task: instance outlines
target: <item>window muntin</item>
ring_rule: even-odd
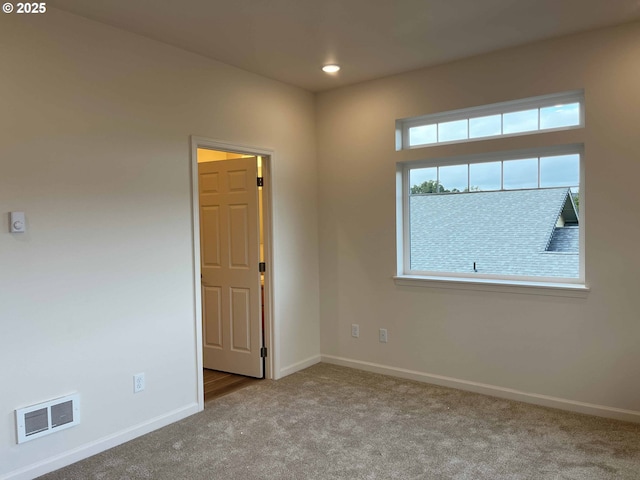
[[[401,142],[396,149],[406,149],[448,143],[466,142],[503,136],[530,134],[557,129],[578,128],[583,127],[583,110],[584,96],[582,91],[574,91],[472,108],[400,120],[397,121],[397,128],[401,133]]]
[[[580,168],[581,146],[561,147],[502,157],[481,156],[461,161],[444,160],[440,162],[403,164],[404,236],[402,275],[467,277],[574,283],[583,281],[579,220]]]

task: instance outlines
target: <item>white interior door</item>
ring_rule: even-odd
[[[202,163],[198,163],[202,289],[203,349],[203,367],[259,378],[263,377],[263,361],[261,356],[262,338],[261,289],[259,267],[259,225],[257,171],[257,157],[251,157]]]

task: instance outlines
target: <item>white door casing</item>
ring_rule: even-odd
[[[257,157],[199,163],[198,171],[202,292],[203,346],[203,367],[260,378],[263,374],[263,363],[261,355],[262,339],[261,296],[259,265],[259,224],[257,174]]]

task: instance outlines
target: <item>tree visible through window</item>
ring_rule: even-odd
[[[585,213],[580,210],[582,145],[550,146],[509,153],[469,155],[463,158],[400,163],[397,170],[401,174],[398,231],[398,275],[413,278],[456,277],[542,284],[584,284],[581,225]],[[532,135],[555,130],[584,128],[584,91],[576,90],[396,120],[396,150],[422,148],[445,143],[477,142],[485,139],[516,135]]]
[[[580,169],[580,152],[573,147],[553,154],[518,156],[512,158],[469,161],[456,164],[446,163],[405,167],[404,187],[406,195],[405,235],[409,238],[405,248],[405,274],[452,274],[460,276],[485,276],[578,279],[580,275],[579,215]]]

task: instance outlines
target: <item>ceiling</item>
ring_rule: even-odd
[[[268,77],[315,92],[395,74],[529,42],[640,19],[640,0],[183,0],[169,1],[147,0],[49,0],[48,5],[136,33]],[[323,64],[336,62],[343,66],[338,74],[328,75],[319,70]]]

